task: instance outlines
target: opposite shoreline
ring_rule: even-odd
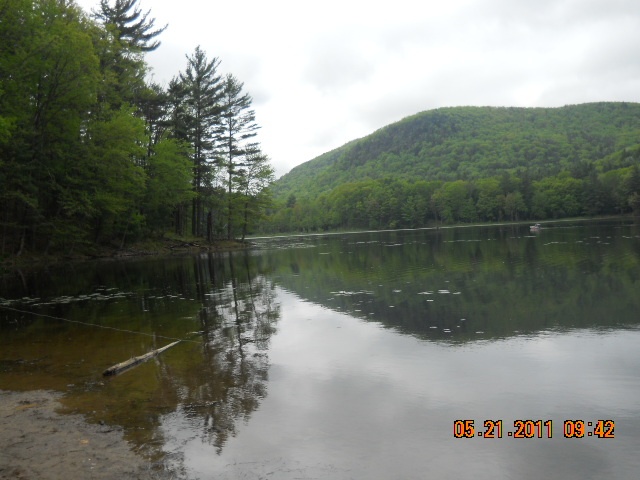
[[[189,255],[205,252],[222,253],[246,250],[252,248],[254,240],[265,240],[281,238],[293,238],[402,231],[423,230],[447,230],[460,228],[483,227],[515,227],[539,222],[543,225],[564,224],[574,222],[584,222],[616,220],[639,222],[640,218],[632,215],[616,215],[614,216],[580,217],[557,219],[518,221],[443,224],[433,225],[429,227],[385,230],[353,230],[318,232],[297,232],[250,236],[243,240],[218,240],[210,243],[202,239],[188,239],[162,238],[137,242],[125,248],[119,248],[104,246],[68,254],[47,255],[35,253],[28,253],[18,256],[13,255],[0,258],[0,274],[13,269],[46,266],[74,262],[108,261],[155,256]]]

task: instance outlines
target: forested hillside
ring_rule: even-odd
[[[243,237],[265,205],[265,187],[272,181],[273,170],[255,137],[258,128],[250,97],[236,76],[220,73],[220,59],[208,57],[198,46],[185,60],[184,69],[165,87],[147,81],[146,53],[158,49],[165,26],[156,25],[149,11],[141,11],[136,0],[96,0],[96,10],[86,13],[72,1],[46,0],[0,0],[0,257],[21,254],[26,251],[67,253],[102,245],[121,247],[128,241],[172,231],[178,236],[187,234],[208,239]]]
[[[263,228],[268,231],[319,230],[338,228],[375,228],[422,227],[436,221],[447,222],[533,218],[540,219],[570,216],[623,213],[640,209],[640,148],[640,103],[594,103],[556,108],[516,108],[466,107],[444,108],[420,113],[388,126],[299,166],[276,182],[274,189],[280,208],[274,210]]]

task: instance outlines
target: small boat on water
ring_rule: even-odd
[[[542,228],[540,224],[539,223],[535,223],[537,224],[530,226],[530,231],[535,232],[540,231]]]

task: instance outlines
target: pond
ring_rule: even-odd
[[[628,220],[548,223],[532,234],[528,224],[257,239],[251,251],[220,255],[208,254],[69,265],[8,275],[0,279],[0,390],[50,389],[62,392],[65,411],[82,413],[91,421],[123,426],[126,438],[140,453],[174,467],[188,479],[280,478],[380,479],[457,478],[494,479],[581,478],[637,478],[640,461],[640,226]],[[152,360],[113,377],[102,377],[105,368],[178,340],[184,340]]]

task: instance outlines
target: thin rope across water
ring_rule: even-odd
[[[127,333],[140,335],[163,339],[186,342],[198,344],[202,344],[200,342],[192,340],[165,336],[153,333],[149,333],[124,329],[108,326],[73,320],[63,318],[29,311],[22,310],[11,307],[0,305],[0,308],[19,313],[37,316],[61,321],[110,330]],[[196,334],[200,332],[192,332]]]

